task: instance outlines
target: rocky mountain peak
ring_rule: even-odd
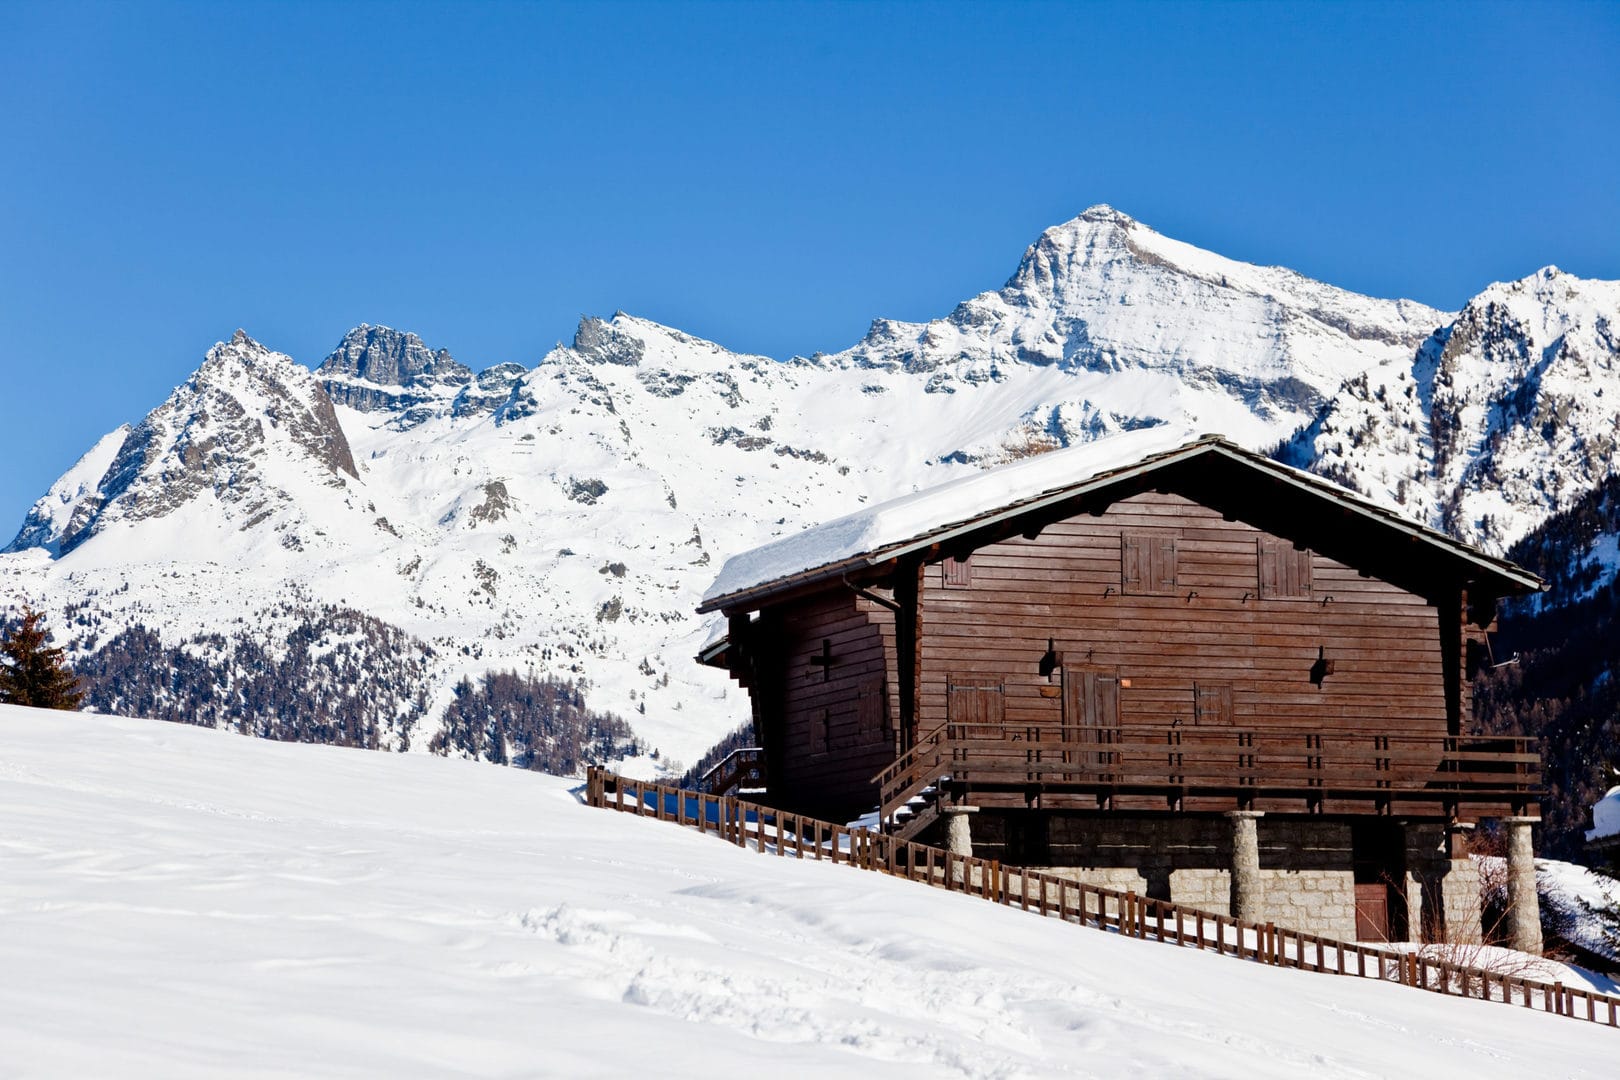
[[[641,362],[645,352],[645,345],[641,337],[627,332],[618,325],[625,319],[621,311],[610,321],[590,316],[582,317],[575,334],[571,348],[580,357],[588,362],[635,366]]]
[[[359,476],[350,447],[329,400],[312,373],[285,355],[271,351],[239,329],[229,341],[215,344],[192,376],[123,437],[91,493],[80,495],[71,516],[40,544],[67,553],[112,524],[164,517],[209,494],[247,529],[280,510],[293,509],[297,497],[282,485],[295,475],[313,486],[342,488],[342,475]],[[267,472],[282,477],[275,484],[266,481]]]
[[[1135,219],[1105,203],[1098,203],[1081,212],[1073,221],[1085,222],[1095,224],[1109,224],[1124,228],[1128,228],[1137,224]]]
[[[410,426],[421,421],[434,411],[426,405],[437,398],[453,396],[456,390],[473,382],[473,373],[468,367],[454,360],[447,349],[431,350],[417,334],[364,323],[347,332],[337,347],[315,371],[327,393],[334,402],[362,412],[400,412],[400,421]]]
[[[461,384],[471,381],[472,371],[454,360],[447,349],[431,350],[416,333],[398,331],[390,327],[361,324],[346,333],[336,348],[317,369],[317,374],[328,378],[343,376],[385,386],[405,386],[421,380]]]

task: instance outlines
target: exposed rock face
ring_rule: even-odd
[[[457,418],[489,414],[505,402],[511,393],[512,389],[528,370],[520,364],[506,363],[497,365],[480,372],[472,382],[462,387],[451,403],[451,414]]]
[[[612,323],[588,316],[582,319],[576,331],[572,347],[575,352],[587,361],[634,366],[640,363],[644,354],[644,344],[638,337],[620,332]]]
[[[237,528],[250,529],[297,505],[296,480],[339,488],[358,474],[349,445],[329,399],[311,374],[284,355],[271,352],[239,330],[229,342],[215,345],[200,368],[159,407],[128,432],[93,492],[84,497],[56,534],[36,538],[65,554],[117,521],[130,523],[166,516],[204,496],[216,502]],[[299,477],[284,476],[274,467],[285,460],[297,465]]]
[[[348,332],[317,370],[326,391],[335,402],[363,412],[388,411],[408,411],[441,396],[445,387],[460,387],[472,381],[472,370],[454,360],[447,350],[430,350],[416,334],[363,324]]]

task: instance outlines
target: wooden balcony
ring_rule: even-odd
[[[986,724],[945,724],[921,740],[875,778],[885,823],[910,800],[931,788],[976,805],[1054,809],[1212,811],[1241,808],[1315,814],[1397,814],[1465,820],[1536,812],[1540,788],[1540,756],[1534,739],[1496,736],[1392,735],[1198,727],[1074,728]]]

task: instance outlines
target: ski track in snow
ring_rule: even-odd
[[[783,1076],[1162,1077],[1612,1076],[1615,1032],[1575,1022],[1370,983],[1278,970],[1116,937],[844,867],[755,855],[672,825],[582,807],[571,781],[467,762],[277,743],[155,722],[0,708],[0,1076],[704,1076],[764,1069]]]

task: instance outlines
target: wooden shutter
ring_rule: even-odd
[[[1121,541],[1122,573],[1122,592],[1129,594],[1143,592],[1146,575],[1146,551],[1142,538],[1129,534],[1122,534]]]
[[[1121,537],[1122,592],[1128,594],[1169,594],[1175,592],[1177,576],[1177,546],[1175,537],[1124,533]]]
[[[971,587],[972,582],[971,563],[971,555],[959,557],[947,557],[942,563],[942,579],[944,587],[951,588],[962,588]]]
[[[1066,752],[1067,759],[1088,767],[1111,765],[1113,755],[1105,750],[1092,750],[1091,747],[1105,746],[1113,741],[1119,725],[1119,680],[1115,673],[1071,668],[1063,668],[1063,738],[1066,743],[1083,745],[1083,750]]]
[[[873,678],[863,683],[858,701],[858,728],[863,742],[879,741],[889,734],[886,687],[883,678]]]
[[[1177,583],[1177,547],[1175,537],[1156,537],[1153,542],[1151,565],[1153,585],[1153,591],[1162,594],[1175,592]]]
[[[813,710],[809,717],[810,731],[810,751],[812,755],[823,754],[828,752],[830,740],[830,711],[826,709]]]
[[[1281,578],[1280,563],[1280,541],[1262,536],[1258,541],[1258,584],[1260,598],[1272,598],[1279,595]]]
[[[1259,593],[1262,598],[1309,598],[1312,594],[1312,568],[1313,558],[1311,550],[1298,548],[1286,540],[1270,537],[1261,537],[1258,541],[1258,575]]]
[[[1194,723],[1199,726],[1223,726],[1230,727],[1233,723],[1233,688],[1228,684],[1197,683],[1194,689]]]
[[[1313,593],[1313,583],[1312,578],[1313,556],[1309,549],[1291,548],[1289,553],[1292,557],[1289,561],[1292,572],[1291,584],[1297,597],[1310,598]]]
[[[964,733],[967,737],[998,735],[1005,718],[1005,702],[1001,681],[977,677],[952,676],[948,681],[947,718],[951,724],[965,726],[971,729]]]

